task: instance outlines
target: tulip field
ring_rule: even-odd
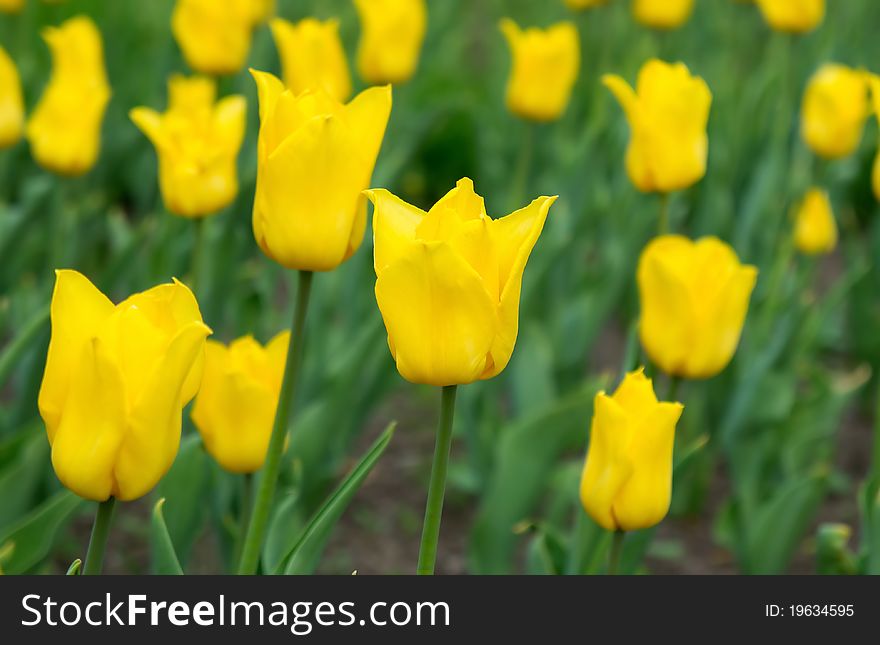
[[[0,572],[7,574],[842,574],[880,573],[880,2],[859,0],[0,0]]]

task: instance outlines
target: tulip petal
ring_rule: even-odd
[[[272,338],[266,346],[267,360],[270,372],[270,376],[275,392],[280,392],[288,354],[290,341],[290,331],[282,331]]]
[[[644,368],[640,368],[634,372],[628,373],[621,382],[612,397],[628,415],[631,420],[638,421],[648,412],[653,410],[658,402],[653,387],[652,381],[644,373]]]
[[[426,215],[424,211],[407,203],[385,189],[366,190],[366,194],[374,206],[373,222],[374,236],[374,267],[377,274],[396,261],[410,249],[410,243],[415,241],[417,227]]]
[[[601,81],[604,86],[610,90],[624,111],[631,127],[638,122],[640,113],[639,100],[635,91],[626,80],[617,75],[611,74],[606,74],[601,77]]]
[[[163,127],[161,115],[156,111],[150,108],[142,107],[138,107],[133,109],[129,112],[129,116],[132,121],[147,137],[157,150],[163,149],[167,144],[167,138]]]
[[[213,119],[214,135],[219,138],[223,149],[236,156],[244,139],[246,128],[246,118],[247,106],[246,99],[238,94],[221,99],[216,105]]]
[[[449,239],[462,223],[486,216],[484,199],[475,192],[473,181],[469,178],[462,178],[457,182],[455,187],[448,192],[429,210],[425,219],[421,222],[417,231],[419,238],[426,240],[442,240]]]
[[[273,74],[253,69],[249,69],[250,72],[255,81],[257,88],[260,122],[263,124],[270,120],[278,100],[281,95],[285,90],[284,83]]]
[[[758,270],[752,266],[742,266],[735,271],[721,290],[723,297],[719,298],[718,307],[713,318],[715,322],[714,337],[712,344],[694,353],[694,363],[692,370],[695,378],[712,376],[725,368],[732,358],[739,343],[743,327],[747,314],[751,295],[757,280]]]
[[[392,107],[392,90],[390,84],[382,87],[374,87],[364,90],[345,106],[343,111],[344,117],[353,135],[352,151],[356,151],[368,166],[368,174],[371,175],[382,144]]]

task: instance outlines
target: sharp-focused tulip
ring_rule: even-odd
[[[880,76],[871,74],[869,77],[873,110],[880,126]],[[880,151],[879,149],[873,166],[872,177],[872,184],[875,197],[880,201]]]
[[[52,463],[59,480],[72,491],[88,500],[105,501],[111,496],[124,501],[138,498],[148,493],[169,469],[177,453],[180,441],[182,408],[195,396],[201,380],[206,337],[211,331],[203,324],[196,300],[189,289],[177,281],[131,296],[116,306],[83,275],[73,270],[58,270],[51,306],[52,333],[38,403],[52,449]]]
[[[208,452],[226,470],[236,473],[252,473],[261,469],[264,463],[271,434],[283,378],[290,334],[284,332],[277,335],[264,347],[251,336],[240,338],[227,346],[215,341],[208,340],[203,380],[193,408],[192,417]]]
[[[14,63],[5,50],[0,46],[0,148],[7,148],[17,143],[21,138],[24,125],[24,108],[21,84],[18,72]]]
[[[507,107],[514,114],[526,119],[543,122],[556,120],[563,114],[568,104],[580,65],[579,37],[576,27],[569,21],[561,22],[545,30],[530,28],[523,30],[512,20],[505,18],[500,23],[500,28],[508,42],[512,58],[512,65],[507,85],[506,96]]]
[[[802,253],[808,255],[817,255],[831,252],[836,246],[838,234],[831,203],[827,192],[812,187],[807,193],[796,214],[794,238],[797,249]]]
[[[25,4],[25,0],[0,0],[0,11],[7,13],[16,13],[20,12],[23,8]]]
[[[465,384],[497,375],[507,366],[517,338],[520,291],[524,269],[555,197],[540,197],[528,206],[505,217],[494,220],[487,215],[483,199],[475,193],[470,179],[464,179],[426,213],[384,190],[368,191],[374,206],[374,241],[377,301],[388,333],[388,343],[400,374],[411,382],[441,386]]]
[[[357,62],[360,75],[367,82],[373,84],[404,83],[412,77],[416,69],[427,26],[427,9],[425,0],[354,0],[360,19],[362,31],[357,53]]]
[[[823,21],[825,13],[825,0],[755,0],[763,15],[766,22],[776,31],[795,33],[804,33],[812,31]]]
[[[270,21],[271,30],[281,59],[284,83],[295,95],[308,90],[321,90],[337,101],[342,102],[348,100],[352,93],[352,84],[347,60],[339,34],[339,22],[333,19],[323,22],[309,17],[295,24],[279,18]]]
[[[600,391],[595,397],[589,444],[580,486],[580,496],[584,509],[602,527],[611,531],[628,531],[648,528],[660,522],[667,514],[671,499],[674,439],[676,425],[684,409],[680,402],[658,402],[651,382],[640,369],[626,375],[612,396]]]
[[[608,0],[565,0],[565,4],[569,9],[576,10],[581,10],[593,8],[605,5],[610,1]]]
[[[646,26],[657,29],[674,29],[685,23],[691,16],[694,5],[694,0],[634,0],[632,8],[633,14],[637,21]]]
[[[824,64],[809,81],[803,100],[801,130],[803,139],[817,155],[830,159],[845,157],[855,151],[861,140],[865,123],[870,113],[868,77],[866,73],[837,64]]]
[[[362,192],[368,187],[390,114],[392,101],[390,86],[368,88],[347,104],[342,104],[320,90],[295,94],[271,74],[254,71],[259,97],[261,123],[258,142],[258,166],[253,218],[254,237],[266,255],[287,268],[309,271],[328,271],[339,265],[356,251],[362,241],[366,224],[366,200]]]
[[[238,190],[236,159],[244,137],[246,124],[246,102],[243,96],[228,96],[216,102],[216,84],[212,78],[173,76],[169,81],[169,108],[163,115],[146,107],[135,108],[130,114],[133,121],[147,136],[155,146],[159,160],[159,182],[166,208],[172,213],[185,217],[201,217],[215,213],[231,203],[236,197]]]
[[[739,341],[747,313],[750,297],[757,278],[757,268],[741,264],[732,247],[712,236],[695,241],[677,235],[665,235],[653,239],[643,251],[638,264],[637,276],[641,308],[639,331],[642,344],[652,362],[669,375],[695,379],[711,377],[724,369],[733,356]]]
[[[48,84],[26,127],[26,134],[37,162],[49,170],[62,175],[75,176],[83,174],[93,167],[99,155],[101,125],[110,94],[104,64],[101,34],[89,18],[79,16],[68,20],[59,27],[47,27],[42,34],[52,53],[52,73]]]
[[[669,192],[690,187],[705,175],[708,151],[707,124],[713,95],[703,79],[692,75],[683,63],[669,64],[653,58],[641,68],[635,90],[621,77],[614,75],[603,75],[602,82],[611,90],[624,110],[630,126],[631,135],[626,155],[626,170],[633,184],[642,192]]]
[[[239,71],[245,66],[251,45],[253,27],[262,7],[253,0],[177,0],[171,19],[172,32],[188,65],[196,72],[213,75],[229,75]]]

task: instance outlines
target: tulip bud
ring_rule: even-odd
[[[813,188],[808,191],[796,214],[795,231],[795,243],[798,250],[805,255],[815,255],[828,253],[834,250],[838,238],[837,228],[831,204],[827,193],[817,188]]]
[[[857,148],[861,140],[864,126],[870,111],[868,99],[868,76],[863,72],[836,64],[824,64],[810,79],[803,100],[801,130],[803,139],[816,154],[830,160],[847,156]]]
[[[630,126],[630,140],[626,155],[626,169],[632,183],[642,192],[669,192],[690,187],[705,175],[708,151],[707,127],[712,95],[703,78],[692,76],[684,63],[669,64],[653,58],[642,66],[635,91],[624,79],[616,75],[602,76],[602,83],[611,90],[624,110]]]
[[[0,0],[0,12],[9,13],[19,13],[23,8],[26,0]]]
[[[470,179],[464,179],[426,213],[382,189],[367,192],[374,205],[374,264],[377,276],[375,292],[388,335],[388,343],[400,374],[411,382],[442,386],[463,384],[495,376],[505,369],[515,346],[522,276],[529,256],[538,238],[555,197],[540,197],[524,208],[495,221],[487,215],[483,199],[475,193]]]
[[[172,32],[189,67],[199,73],[213,75],[229,75],[240,71],[245,65],[251,45],[253,27],[261,8],[252,4],[253,0],[231,0],[224,2],[216,0],[177,0],[171,19]]]
[[[825,13],[825,0],[755,0],[766,21],[775,31],[795,33],[804,33],[812,31],[823,21]]]
[[[507,107],[514,114],[522,118],[542,122],[559,119],[567,107],[580,65],[579,39],[576,27],[568,21],[558,23],[545,30],[534,28],[523,30],[512,20],[505,18],[500,23],[500,29],[508,41],[512,58],[512,66],[507,85],[506,96]]]
[[[206,450],[226,470],[236,473],[252,473],[261,469],[264,463],[271,435],[283,377],[290,336],[289,332],[281,332],[264,347],[250,336],[243,337],[226,346],[216,341],[208,340],[203,380],[193,408],[192,419],[202,437]]]
[[[211,331],[202,321],[197,302],[189,289],[179,282],[161,285],[130,297],[115,306],[84,275],[72,270],[58,270],[51,306],[52,333],[38,403],[52,449],[52,463],[59,480],[68,488],[83,498],[102,502],[112,496],[125,502],[147,494],[166,473],[175,459],[180,441],[182,408],[195,396],[201,380],[206,337]]]
[[[353,0],[361,20],[362,32],[357,54],[359,73],[364,80],[372,84],[404,83],[412,77],[416,69],[427,26],[427,11],[425,0]]]
[[[338,102],[344,102],[352,95],[352,85],[346,57],[339,35],[339,24],[337,20],[322,22],[312,18],[307,18],[295,24],[279,18],[270,21],[270,26],[281,60],[284,83],[294,94],[300,94],[307,90],[321,90]]]
[[[287,268],[311,271],[330,271],[350,257],[361,244],[366,224],[366,200],[362,192],[368,187],[390,114],[392,101],[390,86],[370,88],[361,93],[348,104],[339,103],[321,90],[295,94],[271,74],[252,70],[258,89],[261,122],[258,143],[257,183],[253,214],[253,227],[256,240],[266,255]]]
[[[695,0],[634,0],[633,7],[633,14],[637,21],[646,26],[657,29],[674,29],[685,23],[691,16]]]
[[[68,20],[59,27],[48,27],[42,32],[51,52],[53,65],[50,80],[26,127],[26,134],[37,162],[48,170],[62,175],[77,176],[88,172],[96,162],[99,153],[101,125],[110,94],[104,66],[101,34],[89,18],[80,16]]]
[[[175,74],[169,81],[169,109],[163,114],[142,106],[134,109],[129,113],[132,120],[154,144],[159,158],[159,178],[161,190],[166,207],[171,213],[185,217],[195,218],[213,214],[232,203],[238,192],[236,159],[244,137],[246,125],[246,102],[243,96],[228,96],[215,103],[216,85],[212,79],[204,77],[187,78]]]
[[[653,239],[643,251],[638,264],[637,277],[641,308],[639,327],[641,342],[652,362],[669,375],[695,379],[711,377],[723,370],[732,358],[742,333],[751,294],[757,279],[757,270],[754,266],[742,265],[731,247],[714,237],[705,237],[695,242],[679,235],[665,235]]]
[[[610,0],[565,0],[565,3],[568,8],[572,10],[581,10],[593,8],[605,5]]]
[[[589,444],[580,486],[580,498],[585,511],[601,526],[610,531],[627,531],[649,528],[660,522],[667,514],[671,500],[674,438],[676,425],[684,409],[682,404],[675,402],[658,402],[651,382],[640,369],[626,375],[612,396],[599,392],[595,397]]]
[[[15,145],[21,138],[24,124],[24,107],[20,79],[15,64],[4,49],[0,46],[0,149]]]

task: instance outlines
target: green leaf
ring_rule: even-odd
[[[360,461],[314,515],[279,567],[286,574],[308,574],[314,571],[333,528],[365,479],[387,447],[393,435],[396,423],[391,423]]]
[[[0,545],[12,544],[12,551],[3,564],[4,572],[11,574],[19,574],[27,572],[42,561],[49,552],[60,530],[84,501],[71,492],[65,490],[56,494],[7,530],[0,534]]]
[[[306,512],[303,508],[302,499],[297,490],[292,490],[280,494],[275,497],[281,501],[275,505],[270,522],[262,552],[262,563],[265,571],[278,571],[290,549],[290,537],[301,535],[304,527],[309,519]]]
[[[34,342],[48,326],[50,313],[48,304],[34,314],[21,329],[21,330],[9,344],[0,355],[0,385],[4,384],[10,374],[20,361],[22,357],[32,346]]]
[[[163,508],[166,498],[162,498],[155,503],[152,513],[151,528],[151,540],[153,548],[153,572],[160,575],[184,575],[167,528],[163,514]]]
[[[71,564],[68,569],[66,573],[67,576],[77,576],[81,574],[82,563],[82,559],[76,558]]]
[[[0,532],[24,515],[37,500],[34,499],[36,490],[46,471],[49,445],[43,432],[32,432],[28,430],[23,436],[14,457],[5,468],[0,469]]]

